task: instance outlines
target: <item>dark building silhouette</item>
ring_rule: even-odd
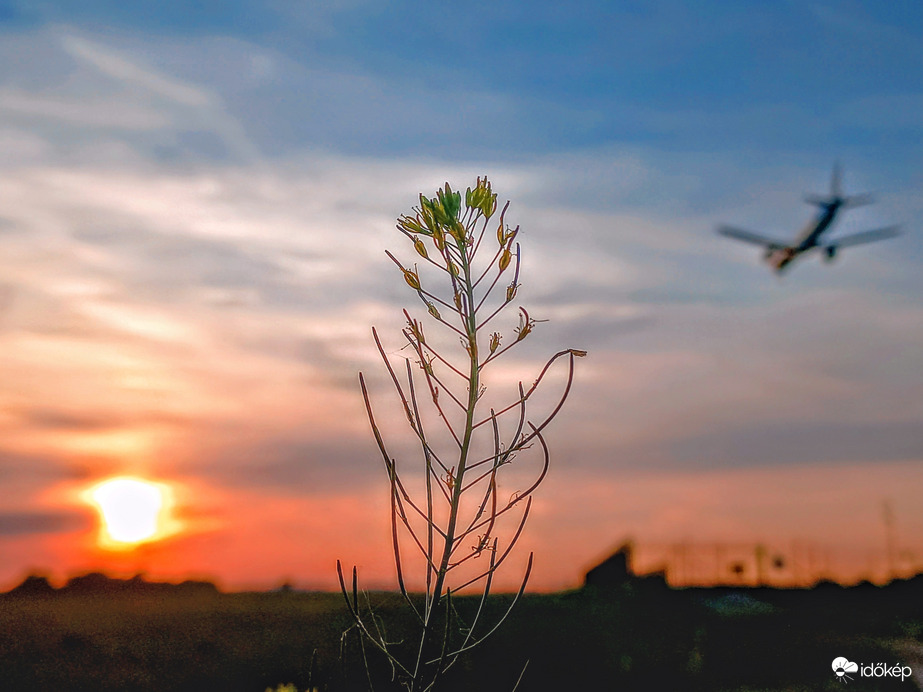
[[[18,585],[8,593],[13,596],[26,597],[31,598],[53,596],[56,592],[55,588],[51,585],[47,578],[43,576],[33,575],[28,575],[23,582]]]
[[[15,597],[75,596],[158,595],[211,596],[219,593],[215,584],[207,581],[186,580],[178,584],[147,581],[141,573],[129,579],[114,578],[99,572],[94,572],[74,577],[59,589],[55,589],[45,577],[32,575],[6,594]]]
[[[633,580],[635,576],[631,570],[631,563],[632,545],[629,541],[621,546],[608,558],[588,571],[585,576],[584,586],[599,589],[610,589],[628,583]]]

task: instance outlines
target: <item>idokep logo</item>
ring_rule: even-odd
[[[832,663],[832,668],[837,679],[841,682],[846,683],[854,678],[848,674],[858,674],[862,677],[877,678],[889,677],[898,678],[903,681],[911,675],[912,670],[909,666],[898,664],[891,665],[882,662],[869,664],[852,662],[844,657],[836,657]]]
[[[858,664],[850,661],[843,657],[836,657],[832,663],[832,667],[835,674],[840,681],[845,683],[853,679],[847,673],[856,673],[858,670]]]

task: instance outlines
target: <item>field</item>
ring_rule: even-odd
[[[919,578],[881,588],[869,585],[847,589],[830,584],[808,591],[704,589],[670,590],[658,582],[633,581],[609,589],[526,596],[499,634],[455,671],[446,690],[510,691],[528,660],[519,690],[597,690],[602,679],[606,690],[721,690],[741,692],[844,689],[829,665],[838,655],[860,662],[910,663],[923,647],[923,583]],[[287,592],[226,594],[205,588],[166,588],[8,595],[0,596],[0,686],[3,690],[108,691],[123,690],[259,692],[282,683],[294,683],[303,691],[312,679],[312,654],[316,651],[312,681],[321,689],[367,689],[354,641],[349,639],[341,662],[341,634],[350,624],[340,595]],[[398,637],[401,628],[400,599],[392,594],[371,594],[379,614]],[[914,690],[920,680],[854,678],[852,690]],[[500,595],[489,606],[499,610],[509,602]],[[918,661],[913,672],[923,674],[923,661]],[[388,677],[372,663],[374,675]],[[462,602],[461,613],[472,604]]]

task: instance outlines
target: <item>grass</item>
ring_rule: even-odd
[[[0,612],[0,676],[7,690],[196,690],[201,689],[260,690],[283,680],[299,680],[307,677],[314,648],[323,642],[336,643],[347,622],[339,595],[262,594],[222,594],[209,597],[143,596],[67,596],[34,600],[8,599]]]
[[[599,690],[599,681],[607,681],[605,689],[634,691],[660,689],[783,692],[844,689],[830,671],[830,660],[842,654],[855,661],[897,661],[890,644],[897,639],[920,641],[923,624],[921,586],[800,592],[762,591],[749,593],[770,608],[729,612],[713,607],[727,592],[694,590],[676,591],[636,584],[622,586],[603,594],[585,591],[524,597],[506,624],[489,644],[473,652],[445,680],[445,690],[510,691],[528,660],[520,690]],[[64,595],[40,598],[0,597],[0,678],[3,690],[174,691],[210,690],[258,692],[292,682],[302,691],[309,686],[312,654],[317,649],[317,680],[340,680],[342,689],[365,689],[362,666],[339,670],[339,637],[350,621],[339,594],[266,593],[178,595],[166,593],[154,595]],[[371,594],[375,609],[400,631],[406,611],[399,594]],[[862,680],[861,690],[913,689],[911,682]],[[486,606],[494,616],[505,611],[512,596],[494,596]],[[477,608],[476,599],[458,599],[461,616]],[[387,678],[386,666],[372,663],[373,674]]]

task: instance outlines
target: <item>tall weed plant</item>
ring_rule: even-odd
[[[413,464],[392,454],[376,416],[364,375],[358,375],[369,421],[390,485],[390,528],[398,587],[415,626],[394,636],[367,598],[361,598],[356,567],[348,580],[338,560],[337,574],[353,625],[343,636],[356,632],[368,672],[370,656],[383,657],[390,666],[392,683],[410,692],[433,691],[461,656],[481,643],[501,625],[525,590],[534,560],[530,553],[519,590],[507,609],[489,622],[485,606],[496,576],[522,535],[536,491],[546,476],[551,458],[543,432],[562,407],[573,384],[575,359],[587,353],[569,348],[551,356],[528,387],[521,382],[503,399],[486,396],[488,377],[500,359],[533,335],[537,322],[524,307],[513,307],[520,287],[519,227],[511,228],[506,221],[509,202],[498,212],[497,196],[485,176],[463,194],[446,185],[430,198],[420,194],[419,206],[397,219],[397,228],[412,245],[413,263],[386,252],[408,287],[425,309],[426,319],[418,319],[405,309],[400,358],[385,348],[376,329],[372,333],[418,455]],[[529,416],[530,405],[556,362],[566,367],[560,391],[537,420]],[[460,613],[457,593],[478,592],[477,606]],[[422,572],[410,581],[422,585],[422,594],[408,590],[406,569],[420,565]],[[500,482],[514,466],[516,488],[501,490]],[[531,470],[528,480],[518,471]],[[409,560],[405,551],[417,553]]]

